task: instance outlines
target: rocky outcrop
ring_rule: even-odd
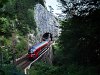
[[[53,14],[48,11],[46,11],[48,10],[41,5],[42,4],[37,4],[35,8],[35,18],[37,26],[37,27],[39,34],[37,35],[42,35],[47,32],[51,33],[53,36],[54,37],[58,36],[59,34],[59,22],[58,24],[57,20],[53,15]]]

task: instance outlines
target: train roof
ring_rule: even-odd
[[[37,49],[37,48],[42,46],[43,45],[49,41],[44,41],[36,45],[34,45],[34,48]]]
[[[42,43],[38,43],[31,47],[29,50],[31,50],[35,51],[35,50],[43,45],[49,41],[47,40],[45,41],[40,42]]]

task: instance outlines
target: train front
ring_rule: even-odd
[[[34,60],[36,57],[35,53],[33,52],[35,52],[35,48],[33,47],[29,49],[28,52],[28,59],[30,60]]]

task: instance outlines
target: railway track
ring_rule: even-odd
[[[16,67],[22,69],[23,70],[33,62],[36,62],[40,57],[41,59],[41,56],[45,53],[41,53],[43,54],[39,55],[39,57],[32,61],[28,60],[27,55],[19,60],[15,62]],[[43,52],[44,52],[44,51],[43,50]]]
[[[32,61],[29,61],[27,57],[27,55],[21,59],[15,62],[16,67],[22,69],[23,71],[26,67],[35,62],[39,59],[41,58],[41,57],[47,50],[43,52],[39,57]]]
[[[15,65],[17,65],[26,60],[27,58],[27,56],[24,57],[20,59],[15,62]]]

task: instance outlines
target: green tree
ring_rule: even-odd
[[[39,63],[35,63],[33,67],[29,70],[29,75],[41,75],[39,74],[44,75],[60,75],[58,71],[59,71],[57,67],[51,66],[42,62],[37,62]]]
[[[7,64],[10,63],[11,59],[12,61],[12,52],[13,54],[12,50],[13,52],[12,47],[12,33],[16,34],[14,40],[15,38],[14,43],[16,43],[16,47],[15,45],[16,50],[16,54],[17,56],[22,52],[23,54],[27,53],[23,51],[26,51],[26,43],[27,43],[26,39],[26,35],[30,32],[34,31],[35,33],[36,23],[35,25],[34,14],[34,7],[36,3],[42,3],[45,1],[41,0],[40,2],[37,0],[0,0],[0,55],[3,54],[3,67],[5,64],[5,68]],[[20,40],[19,40],[20,37],[22,39]],[[17,37],[18,37],[19,37],[18,40]],[[7,72],[8,74],[8,71]],[[11,71],[10,72],[11,74]]]
[[[99,26],[100,24],[98,18],[99,20],[100,13],[99,15],[100,11],[99,7],[93,9],[95,9],[94,11],[91,7],[87,9],[91,9],[91,11],[88,11],[84,12],[83,14],[83,9],[81,8],[82,10],[79,11],[80,14],[73,14],[73,17],[69,19],[62,22],[62,27],[61,25],[62,31],[62,33],[60,38],[60,42],[63,47],[63,49],[65,57],[69,57],[67,58],[70,59],[73,61],[77,61],[79,63],[86,64],[90,65],[88,64],[95,64],[93,65],[99,64],[99,48],[100,50],[99,45],[99,40],[100,42],[99,36],[100,38],[99,32],[100,26]],[[91,2],[84,2],[83,0],[83,4],[81,3],[76,5],[76,7],[84,4],[91,4]],[[95,3],[95,0],[92,5],[96,6],[94,7],[98,6],[98,3]],[[87,15],[82,15],[87,12],[89,14]],[[74,10],[75,6],[71,8],[74,8],[72,9],[70,10]],[[98,19],[95,19],[96,18]]]

